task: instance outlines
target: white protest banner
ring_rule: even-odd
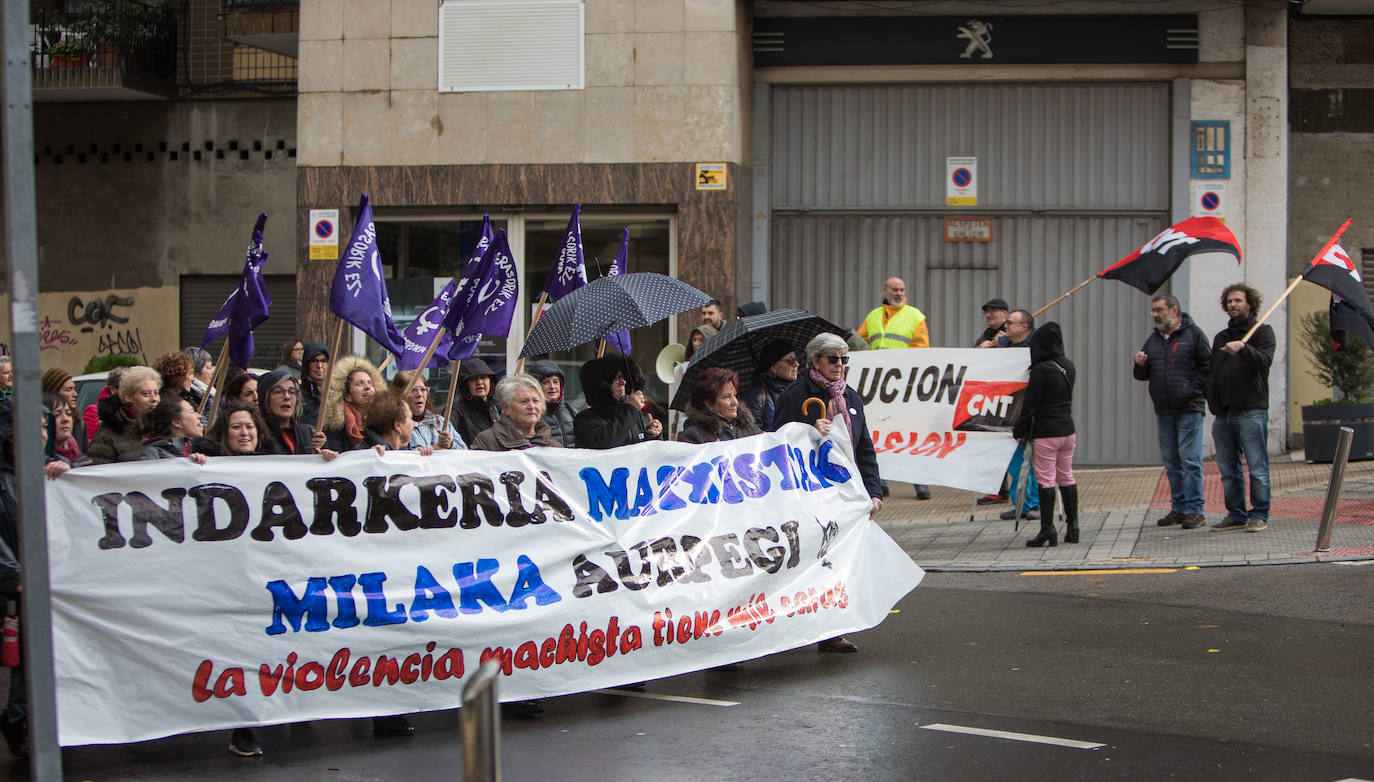
[[[1010,432],[1028,381],[1029,351],[1023,348],[987,349],[907,348],[851,352],[847,381],[863,399],[881,473],[884,478],[984,492],[997,492],[1016,446]]]
[[[512,452],[353,452],[327,463],[315,456],[214,457],[203,467],[183,458],[79,468],[47,484],[60,743],[66,745],[136,741],[192,731],[329,718],[381,715],[457,707],[464,681],[489,657],[501,664],[503,701],[550,696],[669,676],[773,653],[876,625],[923,573],[868,516],[870,501],[846,449],[795,423],[774,434],[700,446],[653,442],[606,451],[546,448]]]

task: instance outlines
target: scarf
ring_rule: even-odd
[[[65,458],[71,463],[82,457],[76,439],[70,436],[56,446],[55,450],[57,454]]]
[[[829,400],[827,405],[828,411],[838,411],[844,422],[852,437],[853,431],[847,405],[844,396],[846,386],[843,378],[833,381],[829,380],[813,367],[808,368],[810,379],[829,394]],[[834,420],[836,412],[831,412],[829,417]]]
[[[363,414],[350,403],[344,402],[344,432],[351,446],[356,448],[363,440]]]

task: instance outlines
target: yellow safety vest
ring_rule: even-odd
[[[918,309],[906,304],[883,325],[884,307],[880,306],[872,311],[865,320],[865,324],[870,349],[907,348],[918,327],[924,322],[926,316]]]

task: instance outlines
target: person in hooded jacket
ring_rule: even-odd
[[[608,355],[587,362],[580,368],[579,377],[588,408],[574,416],[574,432],[577,445],[582,448],[606,449],[641,442],[647,439],[660,439],[664,428],[661,423],[627,401],[635,391],[642,391],[645,385],[644,375],[632,361],[621,355]]]
[[[471,444],[481,432],[492,426],[501,413],[494,399],[495,374],[486,362],[478,357],[461,361],[458,378],[460,397],[453,405],[453,415],[451,421],[464,443]]]
[[[160,399],[159,403],[144,416],[143,427],[146,433],[143,459],[190,458],[198,464],[205,464],[207,455],[220,455],[219,447],[203,437],[203,427],[200,417],[190,403],[178,396],[168,396]]]
[[[112,462],[136,461],[143,458],[144,450],[142,439],[142,417],[160,401],[160,375],[148,366],[127,367],[121,375],[119,393],[101,400],[97,404],[100,426],[85,454],[90,463],[100,464]]]
[[[760,353],[757,382],[753,387],[740,394],[740,399],[747,407],[753,418],[763,430],[771,430],[775,411],[775,403],[782,393],[797,380],[800,364],[794,346],[780,340],[774,340],[764,345]]]
[[[327,450],[325,433],[314,429],[312,424],[302,418],[302,410],[300,385],[288,367],[279,367],[257,379],[260,391],[256,403],[267,430],[260,450],[267,454],[292,454],[323,453]],[[331,451],[325,457],[332,458]]]
[[[528,373],[539,381],[546,401],[546,409],[542,419],[550,428],[551,436],[564,447],[575,447],[574,419],[576,412],[570,403],[565,400],[565,374],[555,362],[548,360],[539,360],[528,365]]]
[[[313,425],[318,419],[318,414],[329,370],[329,353],[324,344],[319,342],[306,342],[303,351],[303,366],[301,379],[301,418]]]
[[[385,382],[376,368],[366,359],[355,356],[346,356],[335,362],[323,400],[324,412],[322,428],[326,436],[326,448],[338,452],[353,450],[363,442],[367,425],[367,410],[376,394],[385,389]]]
[[[1054,524],[1055,486],[1059,488],[1066,524],[1065,543],[1079,543],[1077,487],[1072,468],[1076,437],[1071,407],[1076,368],[1065,355],[1060,325],[1049,321],[1036,330],[1029,339],[1031,366],[1020,413],[1013,425],[1013,435],[1019,440],[1031,440],[1031,459],[1039,489],[1040,533],[1025,544],[1029,547],[1055,546],[1058,541]]]
[[[737,394],[739,376],[734,371],[718,367],[711,367],[694,376],[691,388],[691,395],[685,411],[687,422],[677,439],[681,443],[703,443],[732,440],[762,433],[747,406],[740,404]]]

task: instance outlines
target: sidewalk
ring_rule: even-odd
[[[1263,532],[1213,532],[1207,527],[1184,531],[1180,526],[1160,527],[1154,522],[1169,510],[1169,488],[1161,467],[1084,469],[1075,472],[1080,490],[1080,544],[1062,543],[1063,522],[1056,519],[1061,541],[1055,548],[1027,548],[1024,542],[1038,532],[1039,522],[1021,519],[1019,531],[998,516],[1009,504],[975,506],[976,493],[935,486],[932,500],[916,501],[911,485],[892,481],[892,493],[876,520],[921,567],[929,571],[1076,570],[1303,563],[1374,559],[1374,461],[1348,463],[1329,552],[1314,552],[1331,465],[1308,464],[1281,454],[1270,461],[1272,502],[1268,529]],[[1211,460],[1204,465],[1204,498],[1208,525],[1226,516],[1217,466]]]

